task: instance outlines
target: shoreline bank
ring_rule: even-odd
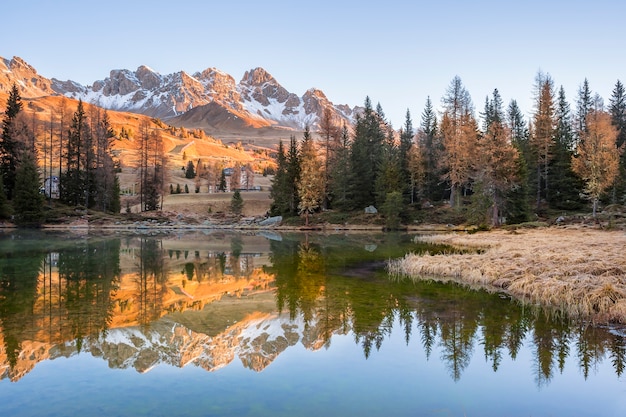
[[[415,236],[420,241],[481,250],[474,253],[430,255],[408,254],[403,258],[387,262],[389,274],[414,279],[440,279],[446,281],[451,279],[461,283],[507,294],[524,303],[557,309],[572,317],[590,321],[596,324],[607,323],[626,324],[626,233],[622,231],[607,231],[585,228],[573,229],[552,227],[548,228],[509,231],[501,230],[471,234],[452,233]]]

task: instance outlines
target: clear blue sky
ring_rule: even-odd
[[[35,67],[42,76],[64,80],[71,79],[87,85],[107,77],[111,69],[132,69],[144,64],[163,75],[182,70],[191,73],[213,67],[228,73],[239,82],[246,70],[262,66],[289,91],[301,95],[310,87],[320,88],[334,104],[362,105],[368,95],[374,104],[380,103],[387,117],[397,129],[403,124],[406,110],[410,110],[414,125],[418,125],[428,95],[437,107],[453,77],[458,74],[471,95],[478,113],[483,109],[485,98],[497,87],[506,104],[515,98],[525,114],[531,115],[534,79],[538,71],[550,74],[558,88],[562,84],[572,105],[586,76],[592,91],[601,95],[607,105],[616,80],[626,81],[626,3],[622,0],[569,1],[529,0],[522,2],[466,0],[423,1],[391,0],[373,2],[367,0],[267,1],[161,1],[114,0],[99,2],[85,0],[31,1],[7,1],[0,8],[0,57],[19,56]]]

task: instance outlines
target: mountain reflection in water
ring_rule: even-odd
[[[575,361],[585,379],[601,361],[610,361],[617,379],[623,375],[626,362],[626,344],[623,332],[566,321],[544,311],[524,307],[503,297],[480,291],[470,291],[449,283],[391,281],[384,270],[384,261],[411,252],[441,249],[414,243],[410,235],[332,235],[285,235],[278,239],[255,234],[214,233],[162,236],[71,237],[61,234],[7,234],[0,236],[0,378],[18,381],[44,361],[85,352],[108,363],[109,368],[133,368],[142,373],[165,364],[180,368],[190,364],[213,372],[239,359],[244,367],[258,372],[268,368],[280,354],[298,344],[309,350],[329,349],[334,336],[349,335],[361,348],[365,359],[377,353],[393,332],[401,332],[407,344],[417,338],[428,360],[441,360],[452,380],[459,381],[474,356],[481,354],[495,372],[505,358],[515,360],[524,345],[532,351],[535,383],[539,388],[549,383],[571,361]],[[430,358],[436,350],[441,357]]]

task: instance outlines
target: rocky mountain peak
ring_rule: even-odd
[[[51,84],[51,80],[45,78],[39,75],[35,69],[21,58],[16,56],[9,60],[0,57],[0,92],[9,92],[13,84],[16,84],[22,97],[29,98],[45,96],[54,94]]]
[[[258,67],[245,72],[241,80],[241,84],[244,84],[252,86],[261,86],[266,83],[278,84],[272,75],[262,68]]]
[[[160,86],[162,80],[159,74],[148,67],[142,65],[136,70],[135,75],[139,82],[142,88],[150,90],[157,88]]]
[[[230,75],[215,68],[208,68],[190,75],[183,71],[162,75],[147,66],[141,65],[134,71],[126,69],[113,69],[107,78],[96,81],[89,87],[70,80],[47,79],[38,75],[34,68],[18,57],[8,60],[0,57],[0,92],[8,92],[13,83],[17,84],[24,98],[31,98],[59,94],[113,110],[134,112],[174,122],[185,113],[200,107],[211,105],[206,109],[199,109],[193,114],[194,128],[218,126],[223,130],[228,130],[231,123],[233,129],[273,126],[281,128],[300,129],[307,125],[314,130],[324,109],[329,108],[339,119],[350,120],[354,111],[346,105],[334,105],[320,89],[310,89],[301,97],[288,91],[266,70],[259,67],[246,71],[239,83]],[[204,118],[218,117],[218,121]],[[179,123],[184,123],[188,119],[180,119]]]

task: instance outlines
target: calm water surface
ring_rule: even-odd
[[[60,234],[0,233],[0,416],[552,416],[626,416],[626,340],[624,331],[566,322],[557,315],[522,306],[501,295],[467,290],[455,285],[430,282],[416,283],[389,279],[384,270],[385,260],[413,252],[442,250],[413,243],[411,235],[237,234],[211,232],[182,234],[93,236]]]

